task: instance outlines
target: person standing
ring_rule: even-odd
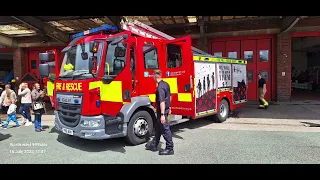
[[[21,83],[18,90],[18,96],[21,96],[21,105],[19,109],[19,113],[23,116],[23,124],[25,124],[25,126],[29,126],[32,125],[31,117],[30,112],[30,108],[32,100],[31,99],[31,92],[29,88],[27,83]]]
[[[260,102],[259,108],[268,108],[269,104],[264,98],[265,95],[267,91],[266,86],[266,80],[263,78],[262,77],[259,73],[258,75],[258,79],[259,79],[258,85],[259,93],[259,104]]]
[[[168,121],[168,116],[171,112],[171,110],[170,106],[171,100],[170,87],[168,83],[162,80],[162,72],[159,70],[155,70],[153,76],[154,74],[154,80],[158,85],[157,89],[156,90],[156,105],[157,119],[155,123],[155,137],[150,145],[146,148],[147,150],[156,151],[160,141],[161,136],[162,134],[166,142],[166,146],[165,150],[159,152],[159,155],[173,155],[174,153],[173,147],[174,147],[173,141],[172,138],[172,134]]]
[[[11,102],[15,104],[17,102],[17,98],[16,94],[11,88],[10,84],[6,84],[5,86],[5,90],[1,93],[0,99],[1,111],[2,109],[2,114],[7,114],[7,112],[9,107],[8,100],[10,99]]]
[[[6,122],[2,127],[2,128],[7,129],[8,125],[9,125],[10,121],[14,121],[16,125],[17,128],[21,127],[20,126],[17,120],[16,113],[16,109],[17,107],[11,99],[8,99],[7,102],[8,106],[9,104],[8,111],[7,110],[8,117]]]
[[[44,98],[45,94],[44,91],[41,90],[40,87],[39,83],[35,83],[33,86],[33,89],[31,93],[32,103],[32,107],[35,117],[34,123],[35,127],[35,131],[38,132],[44,131],[46,130],[42,128],[41,123],[42,114],[44,113]]]

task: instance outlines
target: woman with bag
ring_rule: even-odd
[[[23,124],[25,124],[25,126],[29,126],[32,125],[31,117],[30,112],[30,108],[32,100],[31,99],[31,92],[29,88],[27,83],[21,83],[19,87],[18,94],[18,96],[21,96],[21,105],[19,109],[20,114],[23,116]]]
[[[46,130],[42,128],[41,123],[41,119],[42,115],[44,112],[44,99],[45,93],[44,91],[40,89],[40,87],[39,83],[35,83],[33,86],[33,89],[31,93],[32,101],[32,107],[35,117],[34,123],[35,127],[35,131],[38,132],[44,131]]]

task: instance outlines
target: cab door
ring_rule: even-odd
[[[172,98],[171,106],[172,114],[187,116],[194,116],[194,105],[193,101],[194,93],[194,87],[193,83],[194,73],[194,69],[193,56],[191,48],[191,40],[190,36],[186,36],[188,37],[184,37],[172,40],[168,40],[164,41],[163,46],[163,60],[164,64],[161,68],[163,75],[163,79],[170,85],[170,89]]]
[[[159,40],[139,37],[137,48],[137,52],[136,71],[136,76],[139,78],[136,78],[135,83],[136,90],[137,94],[141,95],[145,95],[149,96],[151,102],[155,105],[155,94],[157,86],[153,78],[153,71],[157,69],[161,69],[162,65],[163,67],[161,60],[160,62],[162,48],[160,43]]]

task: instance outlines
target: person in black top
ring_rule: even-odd
[[[206,92],[206,85],[205,81],[206,77],[204,75],[203,82],[203,94],[207,93]]]
[[[168,121],[168,116],[171,112],[170,103],[171,105],[171,100],[170,87],[168,83],[162,80],[162,74],[160,70],[155,70],[154,73],[154,79],[157,84],[158,82],[158,86],[156,90],[156,104],[157,120],[155,124],[155,137],[150,145],[146,147],[148,149],[146,150],[156,151],[160,141],[161,136],[162,134],[166,142],[166,146],[165,150],[159,152],[159,155],[170,155],[174,154],[173,146],[174,146],[172,138],[172,135]]]
[[[207,90],[210,91],[210,78],[208,73],[207,78]]]
[[[258,78],[259,80],[258,84],[259,94],[259,101],[260,105],[259,108],[267,108],[269,104],[264,98],[265,95],[267,90],[266,87],[266,80],[263,78],[262,78],[260,74],[258,74]]]
[[[214,73],[214,72],[212,72],[212,81],[213,89],[215,89],[215,81],[213,80],[215,80]]]
[[[197,88],[198,86],[198,98],[200,98],[202,94],[201,90],[202,88],[201,89],[202,85],[201,87],[201,82],[199,78],[198,84]]]

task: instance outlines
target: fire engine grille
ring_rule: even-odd
[[[82,104],[73,104],[57,102],[59,119],[60,119],[61,123],[65,125],[70,127],[74,127],[78,125],[80,120],[82,108]]]

